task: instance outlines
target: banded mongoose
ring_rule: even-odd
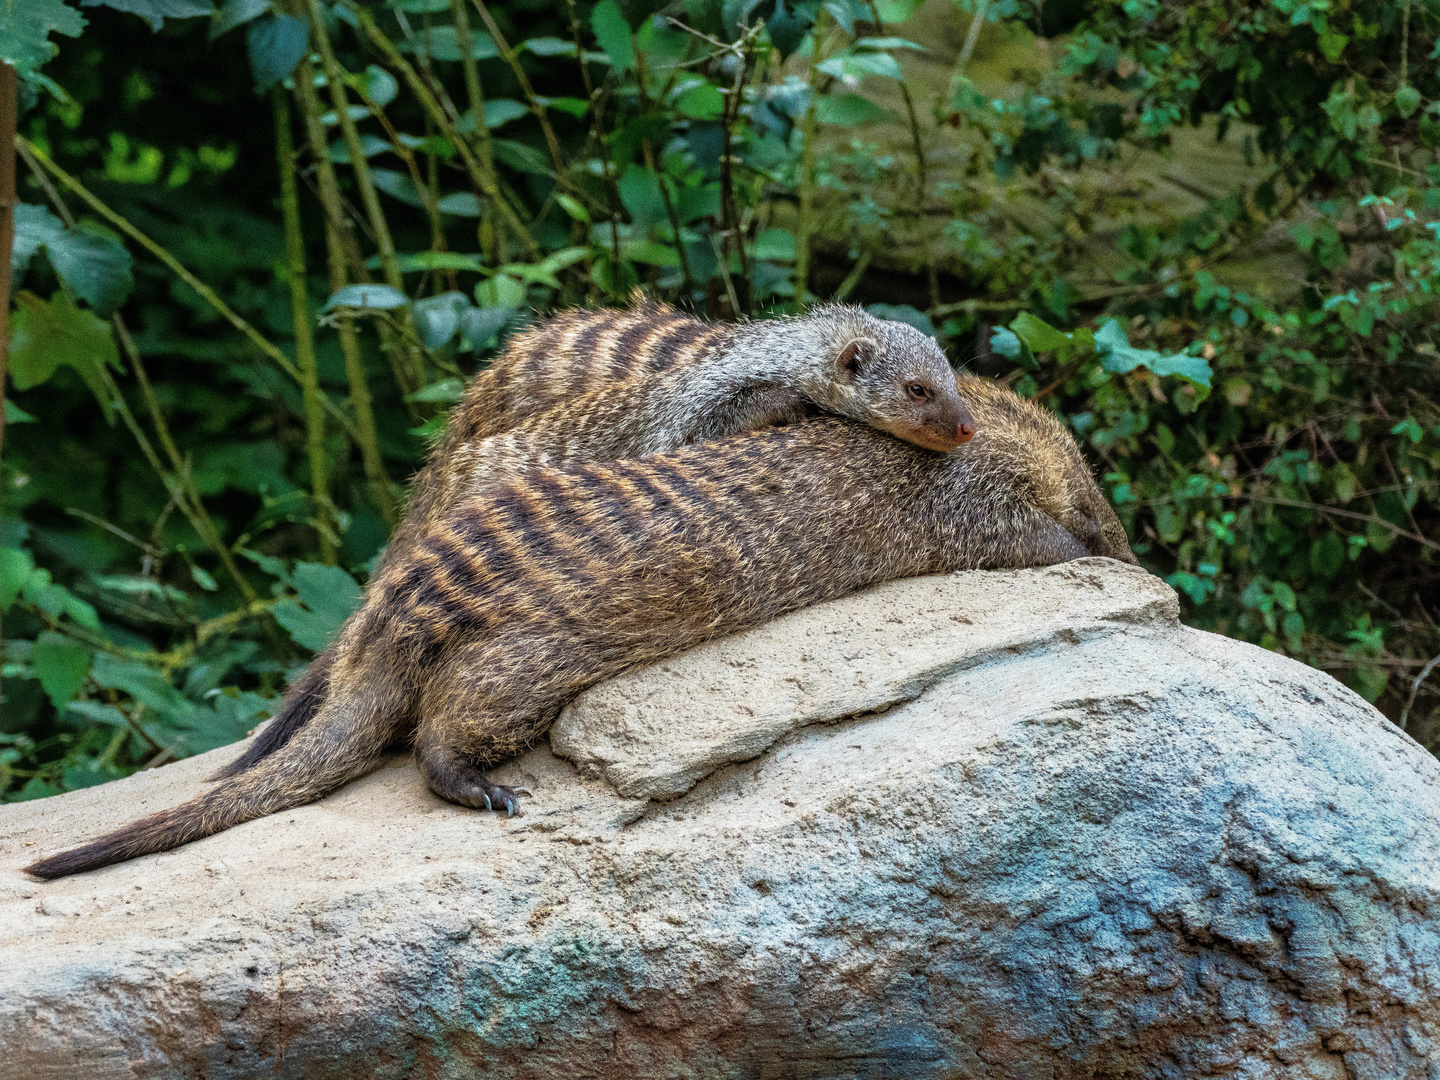
[[[803,316],[736,324],[713,324],[644,300],[634,310],[566,311],[517,336],[491,367],[475,379],[450,419],[447,436],[413,483],[410,507],[377,571],[407,551],[421,532],[466,498],[532,464],[564,464],[648,456],[695,442],[791,421],[812,409],[857,419],[928,449],[945,452],[969,440],[975,429],[946,358],[933,340],[905,323],[875,318],[856,306],[824,305]],[[292,687],[281,711],[244,755],[215,775],[233,776],[283,743],[322,702],[333,653],[326,649]]]
[[[966,569],[1044,565],[1092,554],[1134,562],[1124,533],[1064,427],[1049,413],[981,380],[965,379],[980,429],[965,453],[934,455],[850,421],[825,417],[742,434],[648,458],[556,469],[541,466],[460,506],[420,537],[407,558],[389,563],[373,586],[381,599],[348,625],[337,644],[329,694],[312,719],[271,755],[186,804],[151,815],[106,836],[26,867],[34,877],[55,878],[178,846],[257,817],[312,801],[372,769],[390,747],[412,740],[420,769],[433,791],[452,802],[514,811],[517,793],[491,782],[482,771],[533,743],[577,692],[619,672],[890,578]]]

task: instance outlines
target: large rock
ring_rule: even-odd
[[[198,791],[223,751],[106,786],[0,810],[0,1075],[7,1077],[698,1077],[1191,1077],[1428,1078],[1440,1075],[1440,765],[1363,701],[1326,675],[1256,648],[1179,626],[1173,594],[1145,573],[1099,559],[1044,570],[913,579],[810,610],[595,688],[566,711],[551,739],[578,767],[539,748],[501,773],[535,789],[522,819],[462,810],[432,798],[404,757],[316,805],[257,821],[177,851],[42,886],[13,868]]]

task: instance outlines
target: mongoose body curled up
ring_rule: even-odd
[[[376,572],[407,555],[419,534],[459,503],[535,464],[561,465],[648,456],[700,441],[788,422],[814,410],[853,418],[921,446],[945,452],[967,441],[976,429],[947,360],[933,340],[907,324],[875,318],[855,306],[825,305],[803,316],[737,324],[712,324],[649,301],[632,310],[568,311],[555,316],[517,336],[470,388],[451,416],[446,436],[412,486],[410,507]],[[323,702],[333,648],[322,653],[290,691],[281,713],[249,750],[218,775],[234,775],[280,746]]]
[[[481,770],[532,743],[574,695],[601,679],[794,610],[892,578],[962,569],[1043,565],[1094,553],[1133,561],[1123,532],[1064,428],[1049,414],[1009,393],[973,379],[981,416],[979,434],[964,452],[937,456],[850,421],[820,418],[686,448],[650,458],[559,470],[540,467],[459,507],[422,536],[407,559],[389,564],[372,587],[382,602],[367,606],[341,635],[327,697],[312,719],[269,756],[189,803],[148,817],[80,848],[35,863],[28,872],[47,879],[178,846],[250,819],[315,800],[372,768],[387,749],[412,738],[420,767],[434,791],[459,804],[514,809],[516,793],[490,783]]]

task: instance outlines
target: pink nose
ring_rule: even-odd
[[[970,440],[974,436],[976,429],[975,425],[970,422],[961,422],[957,427],[957,442],[962,445]]]

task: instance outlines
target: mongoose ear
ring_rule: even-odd
[[[847,379],[852,379],[860,374],[872,361],[875,351],[874,343],[865,338],[856,338],[847,343],[841,351],[837,359],[838,374]]]

